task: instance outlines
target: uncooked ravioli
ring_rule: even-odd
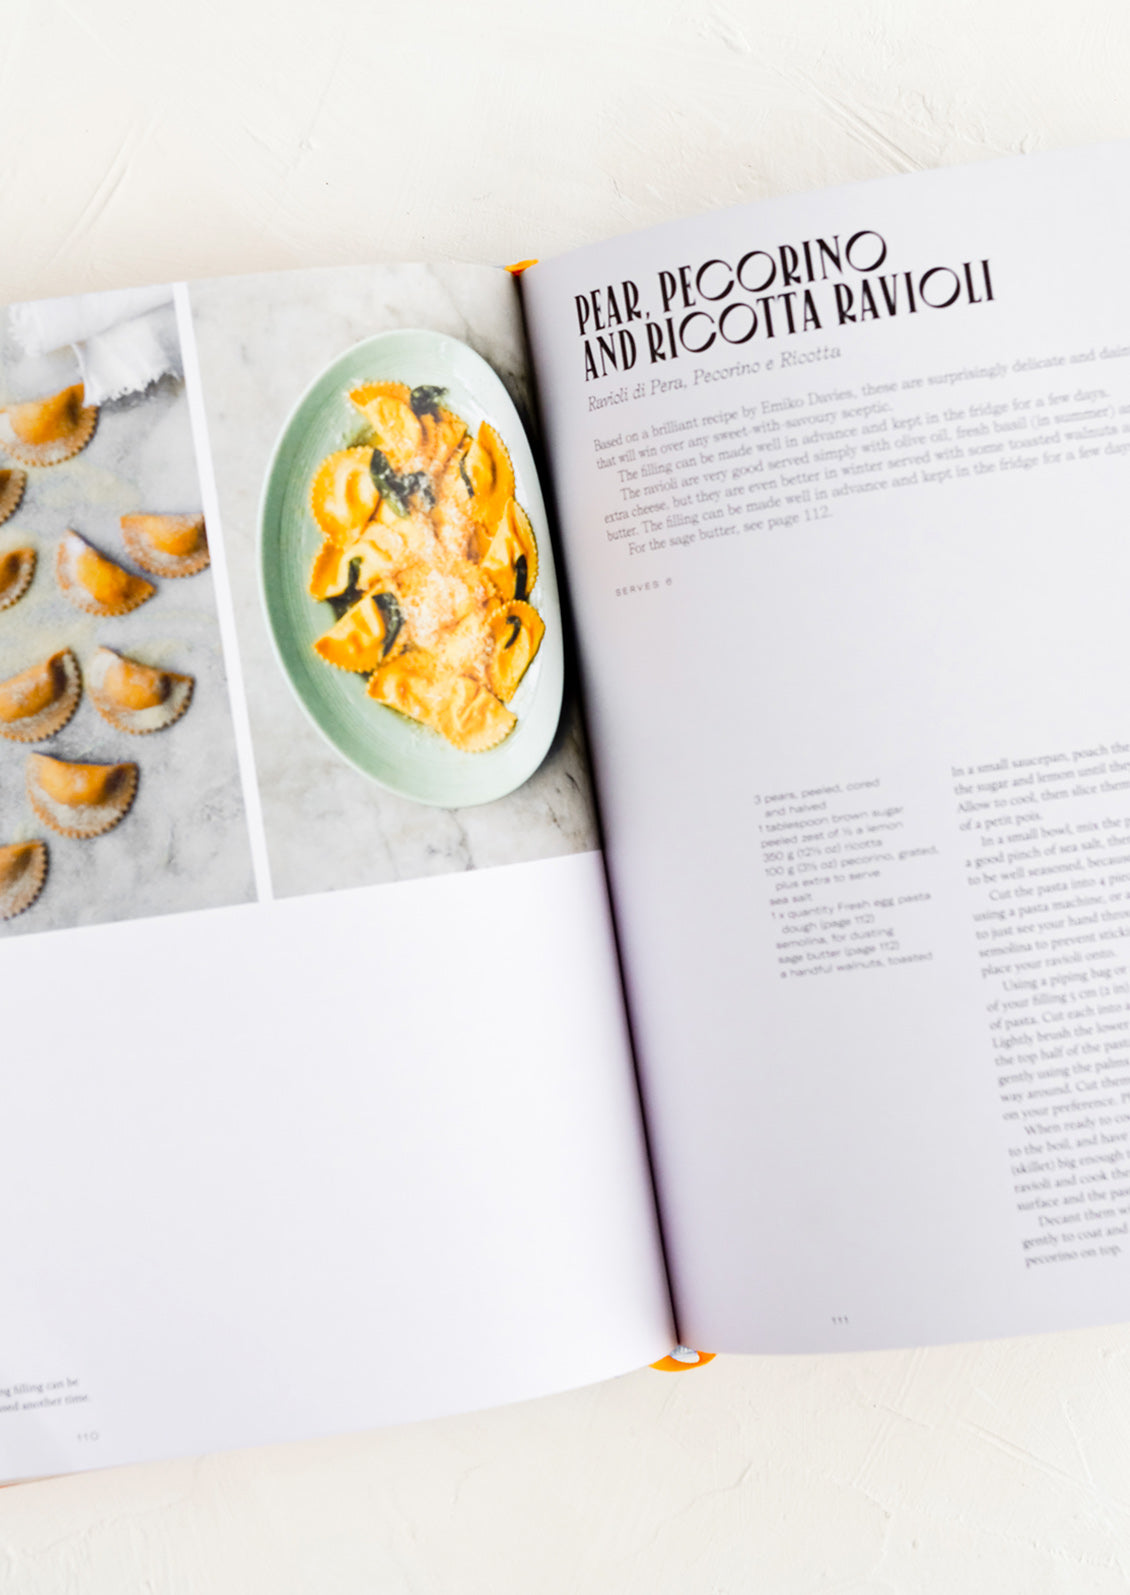
[[[31,742],[43,740],[57,733],[70,721],[81,699],[82,683],[78,660],[70,649],[66,648],[0,683],[0,737],[19,742]]]
[[[55,567],[58,585],[70,601],[86,613],[101,617],[115,617],[130,612],[155,595],[157,589],[145,579],[135,575],[100,553],[71,529],[61,536],[57,549]]]
[[[87,674],[88,691],[98,713],[115,728],[131,734],[147,734],[169,727],[185,713],[192,699],[194,680],[192,676],[153,667],[104,647],[99,647],[90,663]]]
[[[31,806],[41,821],[59,834],[74,838],[90,838],[101,835],[121,822],[133,803],[138,783],[138,767],[134,762],[109,765],[68,762],[33,753],[27,757],[26,786]]]
[[[24,596],[31,584],[36,567],[37,559],[36,551],[29,547],[11,549],[0,555],[0,611],[7,609],[19,601]]]
[[[86,447],[94,433],[98,415],[97,407],[83,405],[84,389],[80,383],[42,399],[9,405],[0,410],[0,447],[23,466],[46,467],[63,463]]]
[[[43,842],[37,840],[0,846],[0,921],[11,919],[28,909],[38,897],[46,880],[48,865],[48,850]]]
[[[137,564],[152,575],[175,578],[196,574],[211,563],[203,515],[158,514],[146,513],[121,516],[120,524],[126,548]]]
[[[9,519],[21,503],[26,485],[27,477],[25,472],[12,468],[0,468],[0,524]]]

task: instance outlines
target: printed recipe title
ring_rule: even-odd
[[[656,272],[650,306],[644,303],[639,284],[630,278],[573,296],[582,341],[586,382],[632,370],[644,354],[649,365],[676,360],[683,353],[699,356],[717,344],[735,345],[891,317],[992,301],[994,296],[989,259],[883,272],[888,256],[888,243],[879,232],[864,228],[841,242],[839,234],[749,251],[732,263],[717,257]]]

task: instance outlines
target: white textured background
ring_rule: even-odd
[[[1120,0],[706,0],[695,9],[672,0],[396,0],[0,0],[0,301],[102,286],[302,264],[451,256],[499,261],[538,255],[686,212],[825,183],[1130,134],[1130,9]],[[525,1595],[808,1595],[1111,1593],[1130,1589],[1130,1328],[1083,1334],[966,1348],[819,1359],[722,1359],[691,1375],[634,1374],[610,1385],[516,1408],[390,1432],[26,1485],[0,1494],[0,1590],[5,1595]]]

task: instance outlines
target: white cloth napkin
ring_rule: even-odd
[[[100,404],[132,392],[142,391],[166,373],[183,374],[171,286],[144,289],[112,291],[14,305],[9,314],[10,335],[28,357],[40,356],[68,345],[73,346],[80,364],[87,404]]]
[[[85,403],[100,404],[132,392],[142,391],[166,373],[182,375],[180,351],[174,308],[170,304],[119,323],[75,346],[82,370]]]

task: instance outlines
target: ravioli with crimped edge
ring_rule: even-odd
[[[35,840],[4,845],[0,845],[0,921],[12,919],[30,908],[42,892],[48,869],[48,849],[42,841]]]
[[[66,530],[60,539],[56,550],[55,571],[58,587],[75,606],[86,613],[101,617],[117,617],[132,611],[155,595],[157,588],[144,578],[136,575],[101,553],[72,530]]]
[[[86,447],[93,435],[97,424],[98,407],[84,405],[84,387],[80,382],[45,398],[13,404],[0,408],[0,447],[23,466],[46,467],[57,465],[70,459]]]
[[[180,578],[195,574],[209,566],[210,557],[203,515],[136,513],[122,516],[120,522],[124,542],[132,558],[148,573],[162,577]]]
[[[37,558],[35,549],[30,547],[17,547],[0,554],[0,612],[11,607],[23,597],[30,587],[35,573]]]
[[[71,720],[79,704],[82,693],[82,678],[77,658],[70,648],[64,648],[0,683],[0,737],[17,742],[32,742],[44,740],[54,735]]]
[[[10,518],[19,507],[25,491],[27,479],[26,472],[12,468],[0,468],[0,525]]]
[[[31,806],[40,820],[61,835],[73,838],[92,838],[103,834],[120,823],[132,806],[138,785],[138,767],[135,763],[101,764],[68,762],[37,753],[27,756],[26,787]]]
[[[485,420],[473,435],[460,417],[442,404],[444,388],[381,380],[355,386],[348,395],[366,425],[362,440],[322,458],[310,483],[310,511],[323,537],[309,574],[309,597],[331,605],[336,622],[314,642],[314,651],[329,667],[368,676],[368,696],[467,752],[486,752],[504,741],[518,721],[509,704],[537,654],[546,627],[531,598],[539,575],[537,543],[528,515],[516,499],[514,469],[503,439]]]
[[[195,684],[192,676],[148,665],[100,645],[90,662],[87,683],[90,697],[99,715],[116,729],[135,735],[149,734],[166,728],[176,722],[188,710]]]

